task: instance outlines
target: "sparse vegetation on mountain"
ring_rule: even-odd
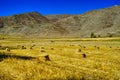
[[[90,36],[92,38],[96,38],[96,36],[93,31]]]
[[[111,37],[114,36],[110,33],[109,32],[107,36],[109,37]]]

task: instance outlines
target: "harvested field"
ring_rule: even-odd
[[[47,80],[66,80],[70,79],[71,80],[119,80],[120,78],[120,59],[119,61],[120,55],[120,38],[91,38],[83,38],[81,39],[30,39],[9,39],[1,40],[0,43],[0,80]],[[18,45],[22,45],[23,47],[22,48],[18,47]],[[32,50],[31,48],[32,45]]]

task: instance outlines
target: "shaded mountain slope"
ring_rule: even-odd
[[[4,26],[17,26],[30,25],[38,24],[43,23],[47,23],[50,21],[48,19],[44,17],[40,14],[36,12],[32,12],[30,13],[20,14],[6,17],[1,17],[1,19],[4,23]]]
[[[0,28],[3,28],[4,26],[3,22],[0,17]]]
[[[50,22],[47,18],[36,12],[30,12],[32,13],[28,13],[16,15],[5,17],[1,17],[0,20],[0,32],[1,34],[16,35],[24,36],[29,37],[55,37],[60,36],[65,33],[65,30],[60,27],[57,26],[51,23]]]

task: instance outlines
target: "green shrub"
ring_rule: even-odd
[[[92,38],[96,38],[96,36],[93,31],[90,36]]]
[[[109,34],[108,32],[107,37],[113,37],[113,36],[110,32]]]

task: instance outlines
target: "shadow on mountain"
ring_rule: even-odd
[[[3,61],[4,59],[11,58],[19,59],[24,60],[30,60],[35,59],[35,57],[27,56],[23,56],[10,54],[0,53],[0,61]]]

